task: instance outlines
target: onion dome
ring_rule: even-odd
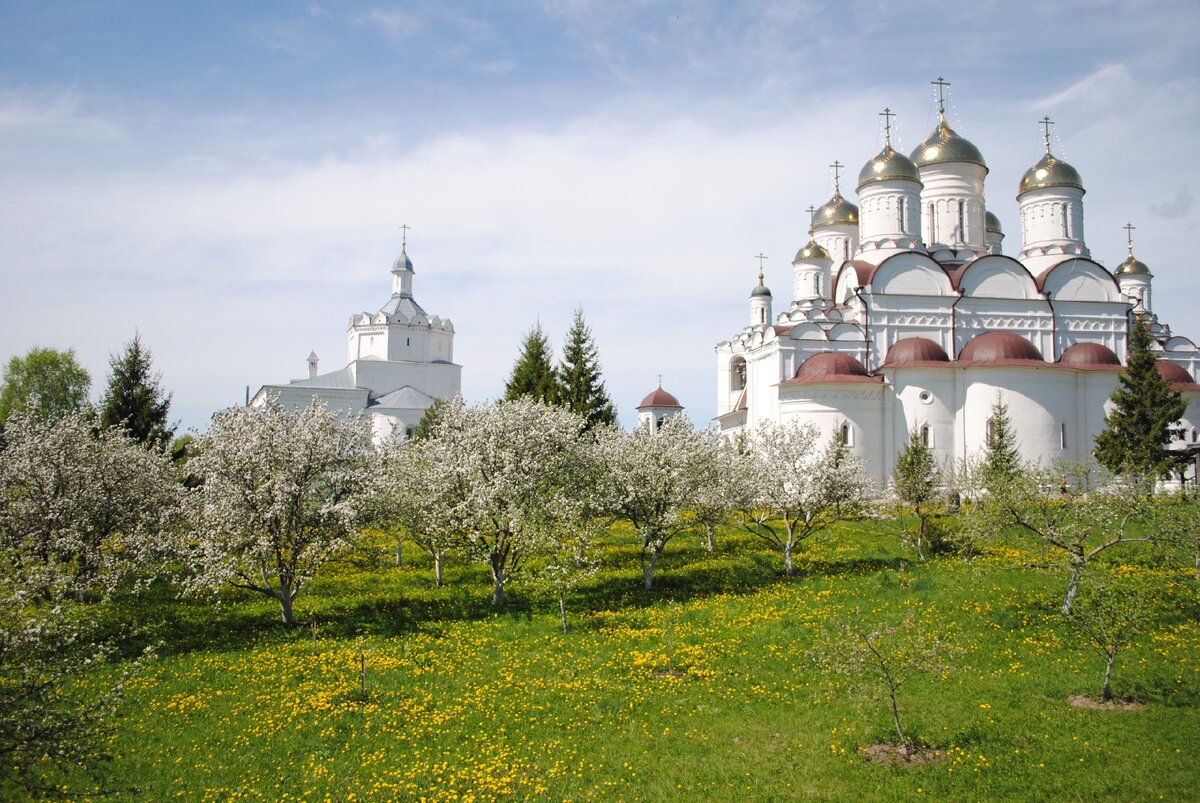
[[[831,259],[827,251],[820,245],[811,239],[806,245],[799,249],[793,261],[793,264],[807,260],[829,260]]]
[[[989,233],[994,233],[1003,235],[1003,230],[999,218],[993,213],[988,210],[985,214],[985,231]]]
[[[1072,345],[1065,350],[1059,359],[1059,363],[1064,366],[1083,369],[1093,368],[1114,368],[1119,370],[1121,366],[1119,358],[1112,350],[1101,344],[1089,342],[1080,342]]]
[[[1031,343],[1022,337],[1011,332],[993,331],[981,334],[972,339],[963,349],[958,357],[961,362],[988,363],[1044,362],[1042,355]]]
[[[810,231],[823,227],[837,225],[858,225],[859,208],[841,196],[840,191],[835,190],[834,196],[828,201],[816,210]]]
[[[869,382],[875,380],[858,360],[846,354],[827,352],[822,352],[809,358],[802,363],[791,382],[798,383],[821,382]]]
[[[930,339],[921,337],[910,337],[899,340],[888,350],[883,364],[887,367],[909,366],[933,363],[950,363],[950,357],[940,345]]]
[[[1160,358],[1155,364],[1155,368],[1162,379],[1171,385],[1184,384],[1193,384],[1193,379],[1185,368],[1175,363]]]
[[[865,164],[859,175],[857,189],[860,193],[864,186],[872,182],[890,180],[906,180],[921,183],[919,172],[911,160],[893,149],[889,141],[884,147],[879,154]]]
[[[406,271],[413,272],[413,264],[407,254],[406,245],[402,247],[402,253],[398,256],[394,262],[392,270],[394,272]]]
[[[986,169],[986,164],[981,153],[975,145],[955,132],[946,122],[943,115],[933,131],[911,154],[911,160],[919,168],[935,164],[958,162],[966,162],[978,164]]]
[[[1056,158],[1047,150],[1044,156],[1034,165],[1028,169],[1020,181],[1018,197],[1031,190],[1055,187],[1072,187],[1083,191],[1084,187],[1079,173],[1069,164]]]
[[[1137,259],[1130,253],[1126,259],[1118,266],[1114,272],[1115,276],[1136,275],[1152,276],[1148,267],[1144,263]]]
[[[760,272],[758,276],[758,285],[754,287],[750,294],[750,298],[761,297],[771,297],[772,295],[771,291],[763,284],[763,274]]]
[[[654,391],[647,395],[637,407],[639,409],[655,407],[660,408],[676,408],[683,409],[677,398],[660,387]]]

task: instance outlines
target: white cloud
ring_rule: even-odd
[[[419,20],[414,16],[398,8],[376,8],[358,16],[357,21],[377,30],[388,39],[398,42],[406,39],[415,33],[420,29]]]

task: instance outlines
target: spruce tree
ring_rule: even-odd
[[[132,438],[149,447],[164,449],[168,447],[174,434],[175,427],[167,425],[171,394],[164,391],[161,385],[161,375],[151,372],[152,354],[141,342],[138,333],[125,345],[121,353],[110,355],[110,373],[106,390],[100,406],[100,421],[103,427],[120,427]]]
[[[557,380],[551,360],[551,350],[549,342],[538,322],[531,329],[524,338],[520,355],[515,363],[505,388],[504,400],[511,401],[520,398],[529,398],[551,404],[557,404]]]
[[[1126,367],[1119,376],[1119,384],[1110,398],[1115,408],[1106,416],[1106,429],[1097,437],[1094,453],[1097,460],[1112,473],[1139,479],[1154,480],[1166,477],[1173,467],[1174,457],[1167,447],[1171,439],[1170,427],[1185,413],[1186,405],[1181,393],[1172,389],[1156,370],[1157,357],[1151,350],[1152,339],[1142,318],[1135,317]]]
[[[913,535],[913,543],[921,561],[926,559],[926,548],[929,544],[927,533],[927,522],[938,506],[941,474],[931,449],[924,443],[918,430],[913,430],[905,448],[898,455],[892,477],[893,490],[899,501],[914,512],[918,520],[917,532]]]
[[[983,477],[986,487],[993,490],[996,486],[1014,478],[1021,471],[1021,463],[1017,448],[1016,438],[1002,394],[998,390],[992,406],[984,456]]]
[[[572,324],[567,334],[560,363],[557,369],[558,391],[558,402],[586,420],[585,431],[600,425],[615,425],[617,418],[616,411],[603,382],[596,348],[590,328],[585,324],[582,308],[578,308],[575,312]]]

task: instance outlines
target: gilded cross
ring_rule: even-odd
[[[1044,137],[1045,147],[1048,154],[1050,151],[1050,129],[1055,123],[1048,116],[1044,116],[1040,122],[1040,124],[1044,130],[1043,135]]]
[[[402,247],[406,247],[407,231],[411,228],[405,224],[401,224],[399,227],[402,231]]]
[[[892,117],[897,116],[889,110],[891,108],[886,108],[879,114],[885,119],[885,140],[888,145],[890,145],[890,134],[891,130],[890,121]]]
[[[1127,232],[1127,243],[1129,255],[1131,256],[1133,255],[1132,246],[1132,232],[1136,227],[1131,224],[1132,223],[1128,223],[1123,227]]]
[[[835,190],[835,194],[840,194],[840,170],[845,166],[835,159],[835,162],[830,165],[834,172]]]
[[[939,76],[936,80],[930,83],[938,87],[939,114],[944,114],[945,110],[944,106],[945,94],[945,89],[950,86],[949,82],[944,81],[943,77]]]

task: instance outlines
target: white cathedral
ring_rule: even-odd
[[[348,363],[344,368],[320,375],[317,356],[311,352],[308,359],[308,377],[283,384],[262,386],[249,402],[251,406],[263,404],[270,395],[278,398],[287,410],[306,407],[319,397],[331,409],[367,416],[376,441],[410,437],[425,412],[437,398],[448,399],[461,394],[461,366],[453,362],[454,325],[447,319],[428,315],[413,297],[413,264],[407,254],[406,238],[401,253],[392,266],[392,291],[389,300],[376,312],[364,312],[351,316],[348,328]]]
[[[884,148],[862,166],[857,185],[858,207],[842,196],[836,161],[833,197],[813,213],[809,239],[794,256],[792,300],[775,316],[772,295],[761,279],[750,295],[748,326],[716,347],[718,427],[723,433],[736,433],[767,422],[812,421],[828,438],[837,432],[865,462],[878,483],[885,481],[913,431],[946,466],[984,450],[993,402],[1002,394],[1024,459],[1044,464],[1089,459],[1126,354],[1132,315],[1147,321],[1158,350],[1160,374],[1183,393],[1189,407],[1175,430],[1175,448],[1199,450],[1200,404],[1200,351],[1190,339],[1173,334],[1152,312],[1150,269],[1132,253],[1112,272],[1092,259],[1084,237],[1083,185],[1079,172],[1051,153],[1047,118],[1044,155],[1024,174],[1017,187],[1022,243],[1016,258],[1002,254],[1002,227],[985,205],[986,164],[979,149],[948,126],[942,101],[935,130],[907,157],[892,148],[889,110],[885,110]]]

